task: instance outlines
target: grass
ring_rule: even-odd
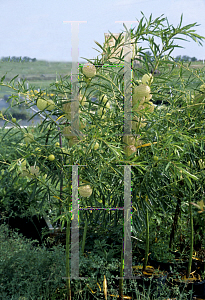
[[[22,80],[28,79],[25,81],[29,83],[29,87],[33,86],[37,89],[44,89],[48,88],[51,83],[55,82],[56,78],[60,78],[60,76],[65,76],[71,73],[72,66],[72,62],[51,62],[47,61],[25,62],[4,62],[0,61],[0,71],[2,75],[6,75],[4,82],[8,82],[17,75]],[[194,72],[197,68],[197,72],[204,68],[205,66],[202,62],[197,61],[191,63],[190,67]],[[6,87],[1,87],[0,92],[0,100],[5,94],[9,94],[12,92]],[[190,75],[190,72],[185,70],[184,72],[184,76],[187,77]],[[184,63],[184,66],[187,67],[189,63]],[[17,79],[14,81],[16,82],[19,80]]]
[[[6,78],[10,78],[10,80],[14,76],[18,74],[20,78],[21,77],[31,77],[36,76],[49,75],[56,76],[56,72],[58,74],[67,74],[67,72],[71,70],[72,66],[72,62],[50,62],[46,61],[26,62],[0,62],[1,74],[5,74],[7,71],[7,75]]]
[[[46,61],[26,62],[4,62],[0,61],[0,72],[2,76],[6,74],[4,82],[8,82],[17,75],[21,78],[21,82],[26,79],[29,84],[29,87],[33,86],[37,89],[44,89],[48,88],[51,83],[55,82],[55,80],[59,78],[67,75],[71,73],[72,66],[72,62],[50,62]],[[1,87],[0,92],[0,100],[6,94],[10,94],[11,90],[6,87]],[[14,80],[17,84],[18,79]]]

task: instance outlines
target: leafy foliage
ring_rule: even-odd
[[[105,208],[124,207],[124,194],[125,186],[123,165],[130,166],[132,191],[132,228],[136,236],[143,231],[148,223],[145,219],[146,214],[159,216],[159,207],[165,216],[169,213],[173,216],[177,201],[181,198],[181,206],[190,204],[195,197],[202,199],[204,174],[203,162],[204,150],[204,78],[180,61],[176,62],[170,53],[179,45],[174,43],[187,37],[200,44],[205,38],[195,33],[193,29],[198,24],[194,23],[182,27],[182,16],[179,26],[174,28],[163,15],[152,21],[152,14],[148,20],[143,16],[136,29],[126,30],[135,46],[147,40],[151,55],[141,47],[135,47],[132,59],[136,56],[142,68],[133,68],[131,90],[133,94],[137,87],[142,84],[142,76],[150,73],[150,67],[153,71],[160,70],[146,89],[146,96],[141,93],[131,111],[126,111],[128,116],[138,122],[135,128],[130,129],[130,134],[136,138],[130,155],[126,154],[122,137],[124,133],[124,110],[128,108],[127,85],[124,81],[123,64],[126,55],[121,49],[118,56],[114,57],[117,64],[113,64],[113,55],[122,45],[122,34],[115,38],[112,46],[97,44],[103,52],[102,57],[87,61],[96,67],[96,75],[91,78],[84,75],[80,65],[79,80],[71,85],[69,75],[50,86],[48,90],[35,92],[29,96],[24,81],[15,85],[14,79],[5,84],[3,77],[0,86],[6,86],[14,90],[13,100],[18,105],[24,104],[29,108],[33,108],[39,99],[47,99],[47,94],[54,93],[50,109],[46,106],[32,116],[39,115],[44,119],[35,129],[21,128],[18,123],[8,132],[4,127],[11,121],[3,114],[2,119],[6,121],[4,125],[2,141],[5,142],[12,131],[19,135],[15,145],[14,158],[7,160],[5,152],[2,156],[1,164],[6,171],[6,177],[18,186],[19,176],[26,176],[22,180],[23,191],[16,200],[11,191],[11,185],[3,191],[3,201],[5,208],[17,201],[18,206],[31,206],[38,202],[40,209],[51,207],[51,211],[56,210],[51,222],[59,221],[62,227],[66,224],[69,233],[72,214],[72,204],[71,200],[73,189],[71,165],[79,165],[79,183],[90,185],[92,189],[92,196],[79,199],[80,208],[90,207],[99,209],[92,213],[80,213],[81,220],[86,217],[89,223],[96,224],[98,219],[102,222],[105,230],[109,228],[109,222],[123,223],[122,215],[118,212],[111,214]],[[113,249],[101,251],[103,244],[96,245],[96,249],[109,263],[113,257]],[[79,96],[86,97],[86,103],[75,104],[71,99],[79,84]],[[76,123],[79,117],[79,122],[70,136],[63,129]],[[39,167],[39,175],[28,176],[31,167]],[[72,111],[71,116],[63,104],[71,103]],[[15,94],[28,95],[26,101],[14,96]],[[153,109],[142,105],[149,100]],[[162,48],[155,41],[156,37],[161,39]],[[53,161],[48,160],[50,155],[56,156]],[[100,148],[93,149],[97,141]],[[153,107],[158,101],[163,104]],[[66,271],[70,267],[67,259]],[[156,155],[159,160],[152,160]],[[77,137],[72,138],[73,132]],[[182,212],[188,214],[187,209]],[[55,146],[58,141],[60,146]]]

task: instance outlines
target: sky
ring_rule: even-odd
[[[159,17],[163,14],[167,18],[169,23],[176,27],[180,22],[181,15],[183,12],[183,26],[196,22],[200,25],[194,28],[199,35],[205,36],[205,0],[103,0],[34,0],[5,0],[7,1],[0,0],[0,36],[1,40],[0,53],[0,58],[4,56],[27,56],[38,60],[57,61],[72,61],[71,48],[72,48],[71,37],[71,24],[64,21],[82,21],[79,25],[79,33],[75,40],[79,39],[78,50],[78,62],[86,62],[83,58],[92,59],[96,57],[100,53],[92,48],[100,50],[94,41],[104,44],[104,32],[121,33],[124,29],[123,24],[115,21],[132,21],[141,20],[143,11],[146,18],[149,18],[151,14],[153,19]],[[172,54],[173,56],[182,55],[194,56],[198,59],[205,59],[204,42],[202,47],[195,42],[190,40],[177,42],[186,49],[176,49]],[[138,25],[133,23],[132,28]]]

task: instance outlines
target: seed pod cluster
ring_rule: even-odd
[[[141,136],[139,135],[138,134],[136,138],[132,135],[124,135],[122,140],[123,142],[126,146],[124,146],[124,152],[126,155],[128,157],[137,151],[137,147],[143,144],[144,143],[141,139]]]
[[[140,121],[140,128],[146,126],[145,119],[142,118],[144,112],[148,112],[152,113],[154,110],[154,104],[150,101],[152,98],[151,90],[149,85],[151,85],[153,78],[151,74],[146,74],[144,75],[143,75],[141,83],[137,86],[134,87],[132,99],[132,104],[133,110],[135,113],[136,111],[138,116],[134,116],[132,122],[132,128],[133,130],[137,130],[139,122]],[[139,119],[139,117],[141,117],[141,122]]]

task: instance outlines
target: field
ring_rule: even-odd
[[[46,61],[26,62],[4,62],[0,61],[0,77],[7,73],[5,80],[5,82],[9,81],[17,75],[21,79],[21,83],[24,80],[29,83],[29,87],[33,86],[37,89],[44,89],[48,88],[50,84],[54,82],[62,76],[62,77],[67,75],[71,73],[72,63],[70,62],[50,62]],[[10,93],[9,89],[3,86],[0,91],[0,100],[6,94]],[[18,78],[14,81],[17,82]]]
[[[15,81],[16,83],[18,80],[18,76],[21,80],[21,82],[24,80],[29,83],[29,88],[34,87],[34,85],[36,89],[41,89],[43,90],[49,87],[50,84],[54,82],[62,76],[63,77],[71,74],[72,62],[50,62],[46,61],[26,62],[4,62],[0,61],[0,77],[7,73],[5,80],[5,82],[9,81],[17,75],[18,75]],[[191,68],[194,72],[198,72],[200,75],[204,75],[205,66],[201,60],[196,62],[192,62],[189,68]],[[0,100],[6,95],[10,94],[12,92],[6,87],[1,87],[0,92]],[[188,77],[191,73],[185,70],[183,76]],[[185,62],[184,67],[186,67],[189,65]]]

